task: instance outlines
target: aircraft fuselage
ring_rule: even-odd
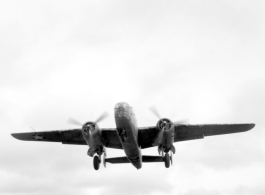
[[[115,118],[117,133],[124,150],[127,157],[130,162],[139,170],[142,166],[142,162],[141,149],[139,148],[138,141],[138,131],[137,122],[132,107],[130,107],[127,103],[121,102],[116,104],[115,109]]]

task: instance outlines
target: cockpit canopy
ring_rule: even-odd
[[[121,103],[118,103],[115,105],[115,109],[123,108],[127,108],[130,106],[128,104],[124,102],[119,102]]]

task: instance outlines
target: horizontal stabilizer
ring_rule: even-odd
[[[164,158],[161,156],[147,156],[143,155],[142,158],[142,162],[146,163],[155,162],[164,162]]]
[[[158,162],[164,162],[164,158],[161,156],[147,156],[143,155],[142,157],[142,161],[143,163]],[[113,158],[106,158],[105,161],[106,162],[113,164],[128,163],[130,163],[129,159],[126,157],[115,157]]]
[[[127,157],[115,157],[113,158],[106,158],[105,161],[106,162],[113,164],[126,163],[130,163],[130,162]]]

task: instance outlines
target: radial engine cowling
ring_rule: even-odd
[[[159,131],[160,136],[157,138],[161,140],[158,140],[158,146],[162,148],[167,152],[170,150],[172,150],[172,146],[175,147],[173,146],[174,140],[174,130],[175,128],[174,123],[170,122],[172,121],[166,118],[163,118],[159,120],[156,126]]]
[[[170,120],[166,118],[163,118],[158,121],[156,126],[158,130],[160,130],[164,129],[164,131],[168,131],[169,130],[173,127],[174,127],[174,125]]]
[[[98,153],[100,155],[102,154],[103,150],[103,144],[102,139],[101,132],[97,124],[93,122],[88,122],[84,124],[82,128],[82,134],[86,142],[89,146],[90,147],[87,154],[92,157],[95,153]]]

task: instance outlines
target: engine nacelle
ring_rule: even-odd
[[[103,153],[103,143],[102,139],[101,132],[97,124],[93,122],[87,122],[83,125],[82,130],[82,134],[88,145],[90,147],[87,154],[92,157],[95,153],[99,153],[97,154],[100,155]]]
[[[175,127],[173,122],[172,124],[172,121],[166,118],[163,118],[159,120],[156,126],[158,130],[159,130],[161,134],[162,132],[160,131],[164,131],[163,135],[160,141],[159,150],[164,150],[162,151],[168,152],[169,150],[173,150],[174,146],[173,147],[174,139],[174,131]]]

